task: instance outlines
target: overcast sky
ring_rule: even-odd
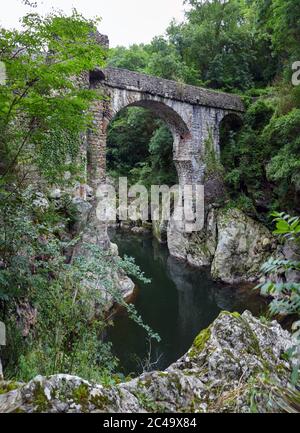
[[[86,17],[101,16],[102,20],[99,30],[103,33],[108,35],[110,40],[110,46],[123,45],[127,46],[134,43],[150,42],[153,37],[164,33],[170,21],[174,18],[178,21],[182,20],[184,16],[183,0],[37,0],[38,7],[37,11],[43,14],[49,11],[53,8],[58,8],[68,13],[74,7]],[[19,27],[19,19],[29,8],[23,5],[21,0],[0,0],[0,24],[5,27]]]

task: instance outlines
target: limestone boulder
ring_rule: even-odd
[[[181,223],[170,222],[167,232],[167,238],[169,251],[172,256],[187,261],[190,265],[198,267],[209,266],[213,259],[216,248],[217,236],[217,221],[216,217],[217,213],[217,209],[211,208],[206,215],[204,226],[202,230],[198,232],[188,233],[184,233],[183,226]]]
[[[212,207],[207,214],[204,227],[200,232],[193,233],[190,237],[189,244],[187,252],[187,259],[188,263],[194,266],[200,267],[207,266],[211,265],[212,260],[213,260],[217,244],[217,210]]]
[[[297,262],[300,262],[300,245],[294,241],[292,240],[287,240],[284,244],[281,249],[282,255],[285,260],[289,260]],[[285,272],[285,277],[287,281],[300,283],[300,272],[295,270],[287,270],[289,271]]]
[[[259,276],[261,265],[270,257],[277,247],[276,242],[271,233],[267,228],[260,223],[247,216],[238,209],[223,210],[218,212],[217,221],[217,228],[218,232],[217,245],[212,264],[212,276],[217,279],[227,283],[235,283],[256,281]]]
[[[73,204],[76,209],[76,221],[74,229],[77,233],[79,233],[84,230],[88,222],[89,215],[91,210],[92,206],[88,201],[83,199],[80,197],[74,197],[72,201]]]
[[[167,243],[168,231],[168,221],[160,220],[156,220],[152,221],[152,231],[153,235],[159,242],[160,243]]]
[[[169,251],[172,256],[178,259],[183,260],[187,260],[187,254],[189,243],[189,239],[188,235],[184,231],[183,224],[172,219],[169,222],[167,230],[167,242]]]

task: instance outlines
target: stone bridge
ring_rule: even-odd
[[[92,71],[89,76],[89,84],[91,88],[98,89],[103,93],[104,99],[95,103],[92,108],[94,127],[88,134],[88,167],[89,183],[94,186],[100,183],[105,177],[106,153],[106,138],[108,125],[121,109],[133,106],[142,107],[152,110],[157,116],[164,120],[172,133],[174,139],[173,158],[177,171],[180,184],[203,184],[205,175],[205,152],[206,144],[210,140],[212,149],[219,155],[219,134],[221,122],[228,116],[240,116],[244,110],[244,106],[239,96],[205,89],[122,69],[112,68]]]

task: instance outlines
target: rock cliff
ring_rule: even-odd
[[[170,225],[168,231],[168,245],[170,254],[178,258],[186,260],[192,265],[197,267],[206,266],[211,266],[212,275],[216,280],[220,280],[226,283],[232,283],[251,282],[258,279],[261,265],[275,252],[277,245],[270,231],[260,223],[247,216],[238,209],[227,209],[229,210],[211,208],[207,213],[204,227],[200,232],[189,234],[184,233]]]

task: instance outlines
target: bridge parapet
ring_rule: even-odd
[[[158,96],[183,102],[193,105],[197,105],[233,111],[242,113],[246,110],[240,96],[236,95],[184,84],[177,82],[128,70],[116,68],[107,68],[103,70],[102,79],[106,86],[120,89],[137,91],[143,93]]]

